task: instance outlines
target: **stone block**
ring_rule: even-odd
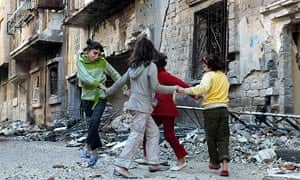
[[[243,82],[243,84],[241,86],[242,90],[245,90],[246,91],[250,89],[250,84],[249,84],[245,82]]]
[[[259,93],[261,97],[265,97],[266,95],[266,89],[261,89],[263,90],[259,90]]]
[[[250,85],[250,89],[255,90],[262,89],[262,81],[258,79],[256,79],[253,81],[252,82]]]
[[[259,91],[257,90],[251,90],[247,91],[247,96],[251,97],[255,97],[259,96]]]
[[[241,106],[245,106],[244,107],[252,104],[252,98],[246,97],[242,97],[241,102]]]
[[[257,97],[253,98],[253,105],[256,106],[260,106],[265,104],[265,98],[263,97]]]
[[[233,98],[231,99],[230,100],[230,106],[232,107],[236,107],[240,106],[241,102],[241,99],[239,98]]]
[[[265,95],[268,96],[280,95],[279,94],[278,88],[272,87],[267,89],[266,90]]]

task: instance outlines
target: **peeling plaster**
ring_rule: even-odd
[[[264,29],[264,28],[259,20],[254,21],[250,23],[248,22],[246,17],[243,17],[238,25],[238,29],[240,34],[240,50],[241,58],[240,69],[241,73],[240,80],[241,82],[247,74],[254,70],[261,70],[260,60],[263,56],[264,51],[263,46],[267,35]]]

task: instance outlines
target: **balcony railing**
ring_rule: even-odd
[[[14,13],[10,15],[7,21],[7,34],[9,35],[13,35],[16,31],[16,29],[21,28],[22,28],[25,23],[32,17],[32,12],[31,12],[34,7],[34,0],[26,0]]]
[[[60,10],[64,8],[63,0],[53,0],[49,1],[45,0],[25,0],[25,1],[13,14],[9,15],[8,14],[7,27],[7,34],[12,35],[16,32],[16,29],[21,28],[34,17],[33,12],[34,9],[49,9]]]

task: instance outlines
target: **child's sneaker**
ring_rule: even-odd
[[[91,155],[91,151],[86,149],[84,149],[81,153],[81,157],[84,158],[89,158]]]
[[[90,167],[95,166],[99,158],[100,157],[96,156],[91,155],[88,161],[88,163],[87,167]]]

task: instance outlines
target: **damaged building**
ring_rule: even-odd
[[[231,0],[166,0],[162,1],[152,0],[54,0],[50,2],[42,0],[20,0],[4,1],[11,6],[2,5],[6,10],[1,12],[1,40],[6,41],[0,48],[1,93],[0,114],[2,121],[6,119],[18,119],[25,121],[33,118],[37,123],[47,124],[53,121],[53,112],[75,110],[80,108],[80,90],[76,76],[76,59],[86,45],[86,40],[90,38],[100,42],[104,47],[106,59],[122,74],[127,70],[126,60],[130,55],[137,36],[141,33],[146,33],[153,42],[156,48],[168,55],[167,69],[177,76],[192,84],[199,82],[203,74],[203,65],[200,60],[205,54],[214,53],[221,57],[227,64],[227,74],[230,80],[230,109],[234,111],[251,111],[279,113],[300,115],[300,83],[300,62],[299,58],[300,34],[300,0],[247,0],[243,1]],[[125,97],[113,97],[112,100],[117,108],[121,107]],[[110,81],[107,85],[114,83]]]
[[[43,0],[36,1],[26,0],[14,0],[12,1],[2,1],[4,7],[10,7],[7,12],[3,13],[3,20],[1,26],[5,26],[2,30],[7,34],[3,37],[9,37],[9,45],[5,50],[10,56],[5,60],[8,61],[8,66],[6,66],[6,74],[1,73],[1,120],[19,120],[23,121],[30,120],[34,121],[38,124],[49,124],[51,121],[51,111],[58,110],[65,108],[65,97],[64,66],[63,44],[64,40],[62,22],[64,15],[63,11],[64,7],[62,1],[50,1],[54,3]]]

